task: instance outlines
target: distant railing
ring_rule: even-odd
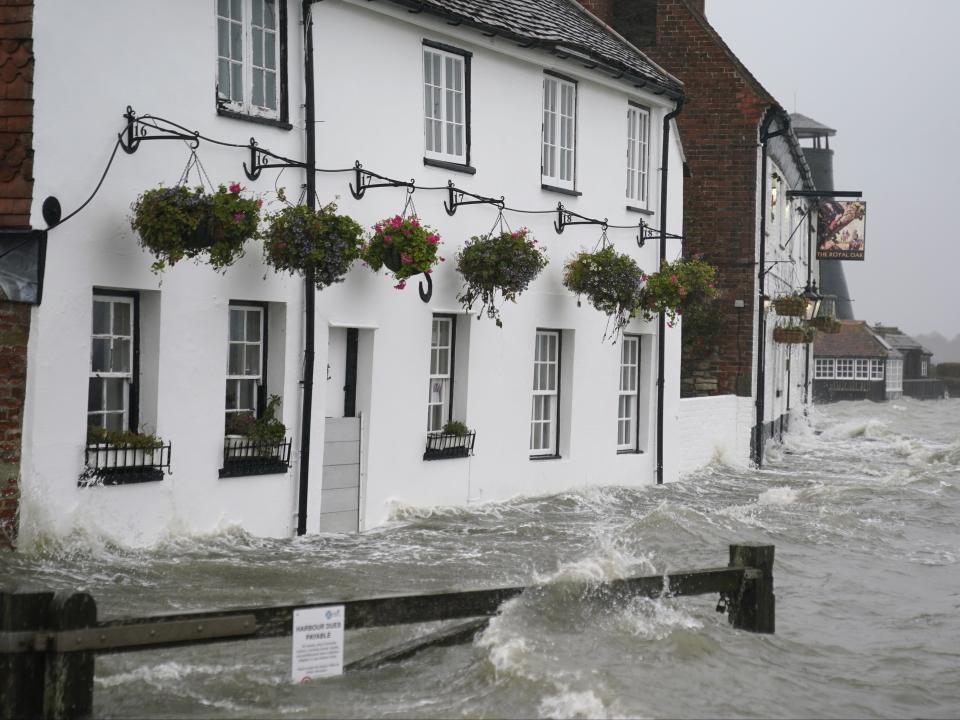
[[[172,614],[98,622],[96,602],[90,594],[0,589],[0,667],[4,668],[0,697],[0,718],[40,717],[47,718],[88,717],[92,712],[95,654],[145,650],[227,641],[291,636],[294,610],[343,605],[345,630],[469,618],[478,618],[346,666],[347,671],[405,658],[427,647],[471,641],[492,616],[497,615],[503,602],[538,587],[516,587],[342,600],[329,600],[303,605],[290,605]],[[590,597],[599,600],[683,596],[719,593],[718,612],[727,612],[732,627],[759,633],[775,632],[775,601],[772,572],[775,547],[768,545],[740,544],[729,546],[729,566],[655,576],[618,579],[590,586]]]
[[[450,433],[432,433],[427,435],[426,448],[423,456],[423,460],[433,460],[468,457],[473,454],[476,432],[472,431],[462,435]]]
[[[86,467],[78,482],[79,486],[113,485],[163,480],[164,471],[170,469],[172,444],[168,443],[155,448],[147,448],[130,445],[116,445],[105,443],[91,443],[86,446],[85,455]]]
[[[292,441],[288,439],[278,443],[267,443],[255,442],[244,438],[226,438],[224,442],[223,465],[219,472],[220,478],[268,474],[286,473],[289,469]]]

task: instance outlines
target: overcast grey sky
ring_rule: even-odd
[[[908,333],[940,332],[949,338],[960,332],[960,235],[954,226],[960,205],[960,37],[960,3],[955,0],[805,0],[790,3],[768,0],[706,0],[706,16],[736,54],[788,112],[798,111],[839,131],[833,140],[835,189],[862,190],[867,204],[866,261],[843,264],[857,319],[896,325]]]

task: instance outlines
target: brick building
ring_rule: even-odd
[[[786,112],[734,54],[704,16],[704,0],[593,0],[583,4],[685,83],[687,99],[677,121],[685,152],[684,215],[684,256],[702,255],[719,270],[721,328],[714,353],[697,353],[684,343],[683,388],[684,396],[734,394],[760,401],[756,424],[781,426],[788,407],[779,407],[785,381],[797,384],[796,400],[807,395],[809,359],[797,351],[791,378],[789,356],[780,359],[768,333],[774,322],[761,319],[758,298],[802,290],[818,273],[811,261],[806,224],[806,205],[786,197],[785,190],[813,189],[812,177]],[[758,355],[765,358],[766,381],[760,394],[756,374]],[[764,293],[758,292],[758,261],[762,247],[765,261]],[[766,353],[758,352],[758,330],[763,326]],[[777,373],[784,373],[790,380],[778,380]],[[774,244],[778,231],[785,240]],[[771,167],[764,177],[765,159]]]
[[[10,262],[15,262],[20,254],[41,252],[46,233],[31,230],[30,219],[33,189],[33,93],[32,0],[10,0],[0,5],[0,275],[4,275]],[[14,301],[17,295],[9,290],[5,277],[0,279],[0,548],[12,545],[17,533],[20,487],[21,435],[26,381],[27,347],[32,309],[30,303]]]

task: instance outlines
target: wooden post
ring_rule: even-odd
[[[760,571],[760,578],[745,578],[741,595],[737,598],[730,598],[729,619],[733,627],[761,633],[775,633],[775,599],[773,581],[774,546],[748,543],[729,546],[729,566],[753,568]]]
[[[46,654],[44,681],[44,708],[43,717],[47,720],[62,720],[68,718],[88,718],[92,715],[95,654],[91,651],[70,651],[69,647],[54,646]],[[97,608],[93,597],[86,593],[58,593],[50,605],[48,628],[54,632],[91,628],[96,625]]]
[[[42,653],[32,651],[32,636],[45,627],[49,614],[49,607],[54,597],[54,593],[36,589],[19,588],[0,591],[0,632],[6,634],[19,633],[23,639],[15,642],[11,641],[0,650],[0,719],[11,720],[18,718],[34,718],[42,716],[44,693],[44,658]]]

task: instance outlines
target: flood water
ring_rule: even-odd
[[[922,402],[905,400],[883,404],[853,402],[818,407],[779,444],[771,443],[763,471],[717,464],[674,484],[640,489],[601,488],[464,509],[398,510],[392,524],[360,536],[263,541],[232,529],[207,536],[175,536],[150,549],[126,548],[91,531],[65,538],[35,537],[20,553],[0,555],[0,585],[28,581],[54,589],[84,589],[96,596],[100,617],[459,588],[551,582],[546,590],[512,599],[473,644],[428,650],[400,663],[299,686],[290,683],[290,638],[98,657],[94,709],[97,717],[958,717],[960,709],[960,399]],[[600,603],[564,580],[592,581],[726,564],[729,542],[758,541],[776,545],[777,634],[758,635],[732,629],[715,609],[717,596]],[[427,629],[408,627],[346,633],[347,661]]]

